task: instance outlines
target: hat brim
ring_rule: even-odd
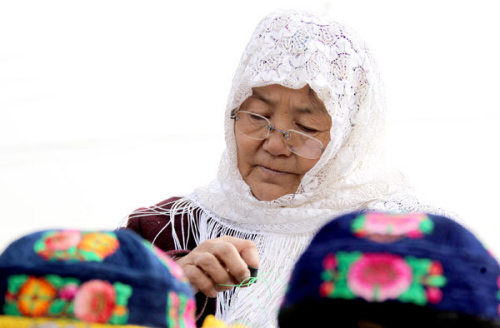
[[[0,315],[0,327],[5,328],[43,328],[47,327],[54,328],[54,327],[61,328],[149,328],[145,326],[131,325],[117,325],[94,323],[84,322],[67,319],[55,318],[37,318],[19,317]]]
[[[310,300],[280,309],[279,318],[279,327],[284,328],[322,327],[327,322],[332,322],[336,327],[349,328],[423,328],[500,328],[500,321],[491,320],[486,318],[479,318],[461,313],[444,312],[436,311],[428,307],[390,301],[379,303],[372,303],[357,299],[353,300],[324,299],[320,300]]]

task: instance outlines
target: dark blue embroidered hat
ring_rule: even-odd
[[[471,232],[458,223],[445,217],[422,213],[398,214],[367,212],[347,214],[332,220],[320,230],[295,265],[279,315],[280,328],[324,326],[323,322],[330,321],[334,327],[378,328],[439,327],[500,327],[500,291],[500,267],[497,261]]]
[[[0,256],[0,327],[28,327],[45,325],[52,327],[118,327],[123,326],[195,328],[195,303],[192,289],[179,266],[155,247],[135,233],[127,230],[103,231],[52,230],[36,232],[25,236],[10,244]]]

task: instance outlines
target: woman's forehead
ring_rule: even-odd
[[[269,105],[277,105],[284,97],[288,98],[289,97],[293,98],[293,102],[295,103],[294,109],[301,112],[308,113],[322,112],[327,113],[326,107],[313,90],[307,85],[298,89],[289,88],[278,84],[273,84],[271,85],[252,88],[252,95],[247,99],[257,99]]]

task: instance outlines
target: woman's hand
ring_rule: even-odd
[[[250,277],[249,267],[259,268],[259,259],[257,249],[255,245],[252,241],[226,236],[209,240],[202,243],[192,250],[190,253],[176,261],[181,267],[197,293],[199,290],[209,297],[216,297],[218,292],[231,289],[231,286],[224,286],[239,284]]]

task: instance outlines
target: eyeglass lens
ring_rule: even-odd
[[[235,125],[237,131],[247,137],[256,140],[263,140],[267,138],[271,130],[276,130],[268,119],[260,115],[244,111],[237,111]],[[291,151],[300,156],[311,159],[315,159],[320,157],[323,151],[323,146],[320,141],[304,133],[289,129],[284,137],[286,146]],[[278,131],[283,134],[283,131],[277,130]]]

